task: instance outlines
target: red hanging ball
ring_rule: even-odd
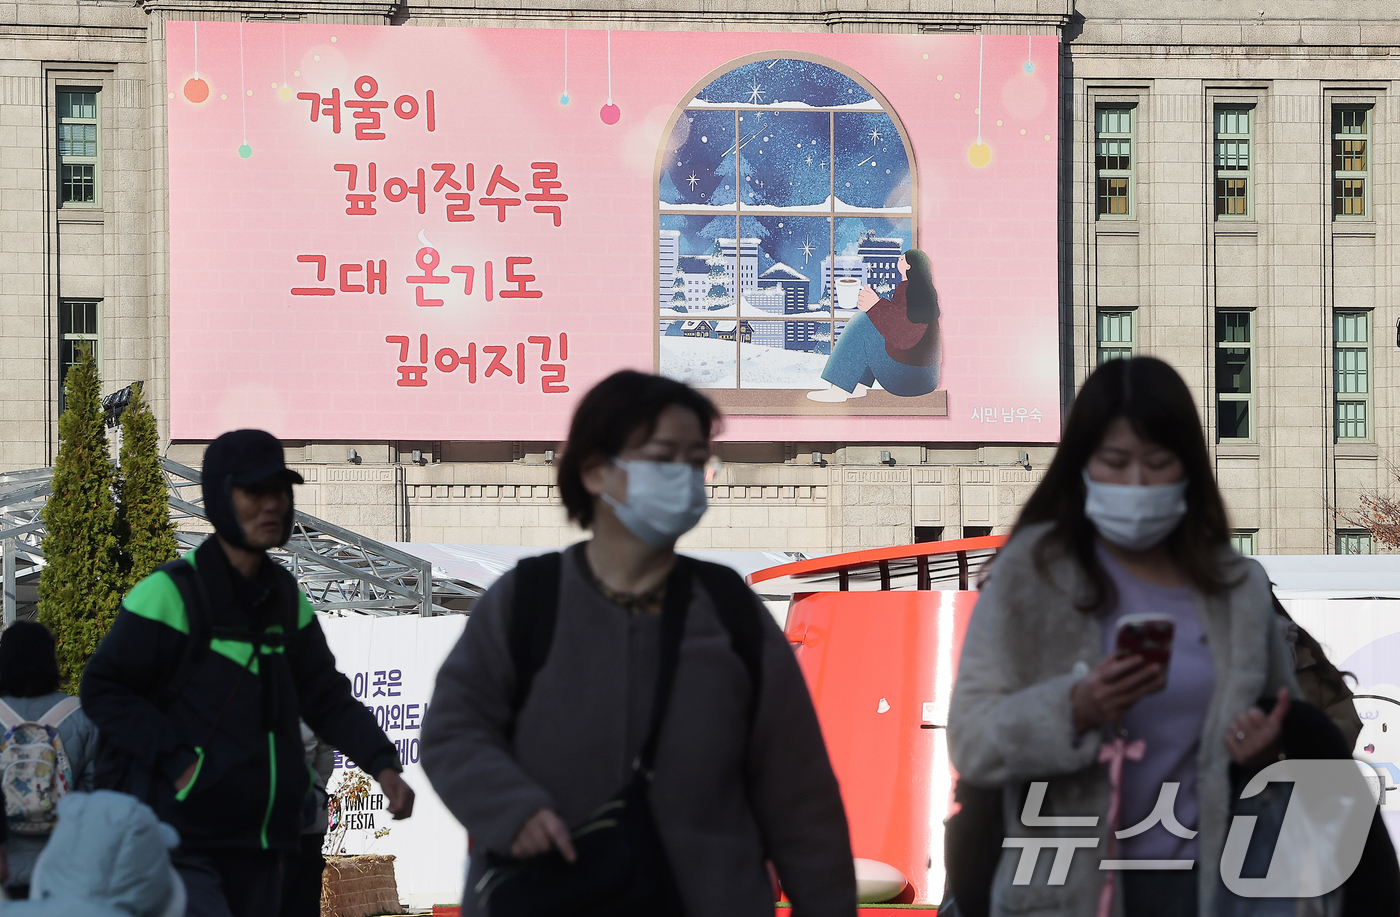
[[[620,109],[616,104],[608,103],[603,106],[600,111],[600,117],[603,122],[608,125],[616,124],[620,118]]]
[[[209,96],[210,92],[208,84],[203,80],[196,77],[191,79],[186,82],[183,88],[184,96],[190,101],[194,103],[200,103],[206,100]]]

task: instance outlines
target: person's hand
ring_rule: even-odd
[[[857,302],[857,308],[863,312],[867,312],[880,301],[880,296],[870,286],[865,286],[859,291]]]
[[[567,826],[551,809],[543,808],[538,811],[525,822],[512,842],[510,850],[511,856],[517,859],[526,859],[546,852],[552,847],[556,847],[567,862],[572,863],[576,861],[576,855]]]
[[[1149,663],[1138,654],[1124,657],[1110,657],[1099,664],[1071,689],[1071,700],[1075,731],[1082,734],[1100,725],[1119,721],[1131,706],[1149,694],[1162,690],[1167,684],[1167,668],[1157,663]]]
[[[388,801],[388,811],[395,820],[408,819],[412,814],[415,797],[414,791],[402,778],[399,772],[393,768],[384,768],[376,778]]]
[[[1241,766],[1262,764],[1277,756],[1282,724],[1290,705],[1288,688],[1280,688],[1275,706],[1269,714],[1265,714],[1259,706],[1254,706],[1235,717],[1228,727],[1225,739],[1227,748],[1233,761]]]
[[[183,791],[193,779],[198,768],[198,761],[190,764],[175,782],[175,789],[178,791]]]

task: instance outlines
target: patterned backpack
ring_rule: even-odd
[[[60,799],[73,788],[72,768],[56,728],[81,705],[78,698],[67,697],[34,722],[24,720],[7,704],[0,700],[0,724],[6,729],[0,744],[0,781],[9,831],[19,834],[44,835],[51,833],[57,821],[56,807]]]

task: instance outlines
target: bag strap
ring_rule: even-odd
[[[679,661],[679,654],[691,597],[692,577],[691,560],[677,555],[675,566],[668,576],[661,619],[660,658],[648,734],[633,765],[633,771],[650,779],[655,767],[655,759],[661,729],[674,684]]]
[[[762,672],[763,630],[756,598],[752,590],[737,572],[724,565],[692,560],[703,588],[710,596],[717,614],[730,637],[732,647],[747,669],[751,683],[748,711],[749,726],[753,725],[761,692]]]
[[[25,721],[15,710],[2,700],[0,700],[0,723],[7,732]]]
[[[529,695],[534,677],[546,661],[552,642],[558,610],[563,555],[558,552],[523,559],[517,564],[514,580],[514,595],[508,637],[509,649],[516,677],[516,686],[511,705],[512,714],[518,714]]]
[[[179,591],[185,611],[189,632],[187,636],[185,651],[175,672],[166,684],[165,693],[168,700],[178,696],[192,679],[201,657],[208,648],[212,637],[211,603],[203,580],[191,562],[182,557],[162,565],[157,569],[170,576]]]
[[[80,698],[69,696],[55,705],[41,717],[37,722],[42,725],[56,729],[74,712],[81,707]]]

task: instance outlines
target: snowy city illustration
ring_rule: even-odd
[[[863,319],[871,304],[892,298],[905,283],[902,255],[913,245],[913,170],[906,144],[890,112],[866,88],[836,69],[805,59],[782,58],[744,63],[713,80],[688,101],[667,142],[659,182],[658,298],[659,372],[704,388],[805,389],[817,394],[834,386],[822,376],[847,329],[874,331],[882,322]],[[833,393],[836,401],[881,385],[878,372],[853,390]],[[936,338],[936,303],[932,323],[926,338]],[[927,340],[920,351],[934,352]]]

